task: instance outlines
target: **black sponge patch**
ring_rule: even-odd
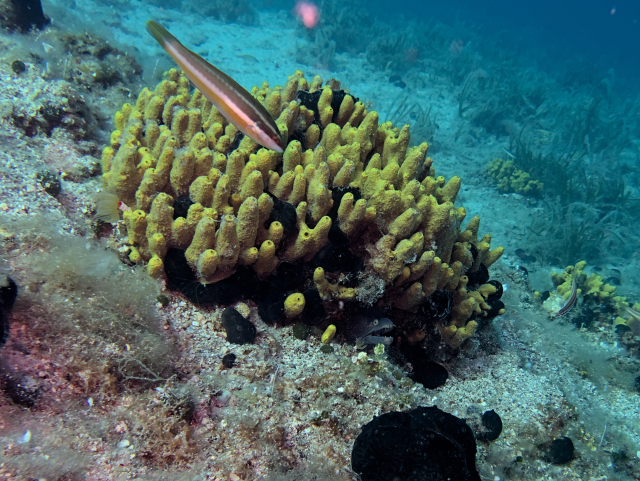
[[[477,433],[476,435],[477,439],[489,441],[493,441],[497,439],[501,433],[503,428],[503,424],[501,418],[494,410],[490,410],[483,413],[481,420],[482,421],[483,431]]]
[[[234,308],[226,308],[222,315],[222,322],[227,335],[227,341],[236,344],[251,344],[254,342],[257,331],[255,325],[245,318]]]
[[[8,315],[14,304],[18,293],[18,288],[15,282],[9,276],[1,276],[0,279],[0,347],[5,344],[9,332],[8,319]]]
[[[476,444],[471,429],[463,420],[442,411],[435,407],[420,407],[408,412],[390,412],[377,417],[362,427],[362,431],[355,441],[352,453],[352,469],[359,474],[361,481],[419,480],[481,481],[475,466]]]
[[[271,197],[273,199],[274,205],[272,210],[270,216],[265,223],[264,227],[268,229],[271,223],[275,221],[282,223],[285,238],[292,236],[297,233],[297,216],[295,206],[279,199],[274,195],[268,192],[267,192]]]
[[[571,439],[567,437],[564,437],[555,439],[549,444],[543,457],[546,460],[554,464],[565,464],[574,459],[574,445]]]

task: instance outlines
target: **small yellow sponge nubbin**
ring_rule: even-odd
[[[305,299],[303,293],[295,293],[288,296],[284,302],[284,306],[285,314],[287,318],[292,318],[298,316],[303,310],[305,306]]]
[[[336,326],[332,324],[328,326],[324,332],[321,337],[321,342],[325,344],[327,344],[331,342],[335,335],[336,331]]]

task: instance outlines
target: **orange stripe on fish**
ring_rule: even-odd
[[[203,95],[215,105],[224,117],[246,135],[259,144],[269,149],[279,152],[284,152],[284,142],[280,132],[275,122],[264,106],[245,89],[230,77],[184,46],[166,29],[154,21],[148,21],[146,25],[148,31],[181,68],[189,79]]]

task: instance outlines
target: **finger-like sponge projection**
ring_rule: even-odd
[[[383,296],[393,308],[416,313],[436,292],[447,291],[448,316],[437,319],[442,338],[454,348],[474,334],[481,319],[501,313],[489,300],[488,269],[502,254],[503,247],[491,249],[491,235],[478,238],[479,218],[474,216],[462,231],[466,209],[454,206],[462,179],[437,176],[426,142],[410,148],[410,126],[399,128],[388,122],[381,123],[377,112],[368,110],[363,102],[343,90],[335,79],[324,84],[319,76],[308,82],[298,70],[282,86],[270,87],[266,82],[251,91],[274,118],[287,146],[282,154],[266,149],[238,132],[198,90],[191,90],[188,80],[174,68],[154,90],[144,88],[134,105],[125,104],[115,117],[116,129],[102,155],[104,188],[132,209],[124,214],[132,262],[147,264],[150,276],[164,276],[167,252],[182,250],[195,279],[205,287],[197,287],[199,299],[219,299],[218,294],[206,296],[207,286],[218,284],[218,290],[242,274],[261,279],[276,275],[282,263],[305,266],[309,281],[276,293],[260,294],[277,304],[276,317],[294,319],[319,302],[306,303],[302,291],[312,283],[314,300],[318,296],[326,307],[341,302],[358,302],[371,305]]]

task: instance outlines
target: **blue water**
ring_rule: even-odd
[[[561,63],[576,57],[595,64],[600,69],[615,68],[618,75],[640,77],[640,3],[632,0],[614,1],[599,0],[535,1],[521,1],[495,0],[491,1],[458,0],[449,2],[431,1],[395,1],[395,12],[411,19],[426,19],[431,16],[449,24],[459,21],[481,26],[481,31],[488,36],[496,35],[507,45],[514,45],[529,49],[541,50],[556,62]],[[372,10],[383,18],[390,12],[386,2],[374,2]]]

